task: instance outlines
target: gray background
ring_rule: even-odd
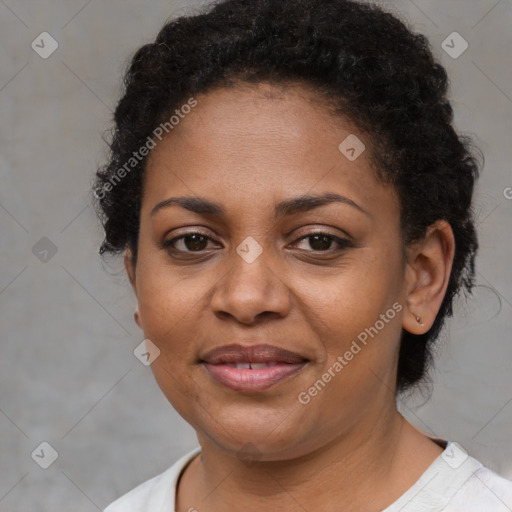
[[[144,338],[133,320],[135,302],[120,259],[104,264],[97,253],[103,235],[89,203],[88,190],[96,167],[105,160],[107,149],[100,136],[110,125],[111,113],[119,96],[122,70],[137,47],[152,40],[167,18],[179,15],[200,2],[112,0],[0,0],[0,159],[1,178],[0,201],[0,511],[63,511],[86,512],[100,510],[116,497],[167,468],[176,459],[197,445],[194,432],[172,409],[154,382],[151,371],[135,358],[132,351]],[[381,3],[400,13],[430,39],[435,53],[450,72],[457,130],[472,134],[487,158],[476,200],[481,249],[478,261],[478,287],[472,300],[458,311],[456,320],[451,321],[440,349],[431,401],[415,395],[399,406],[407,417],[427,433],[459,442],[466,450],[493,469],[512,479],[512,381],[510,367],[512,356],[512,273],[510,269],[512,200],[505,198],[507,187],[512,187],[512,61],[512,0],[405,0]],[[469,42],[469,48],[455,60],[441,48],[441,42],[455,30]],[[58,451],[58,459],[45,471],[30,456],[42,441],[48,442]],[[58,40],[58,50],[44,60],[30,46],[43,30]],[[50,239],[58,252],[43,257],[40,251],[50,244],[43,237]]]

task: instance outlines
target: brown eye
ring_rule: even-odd
[[[298,239],[296,243],[304,240],[309,239],[309,245],[314,251],[325,252],[333,249],[331,247],[333,242],[338,245],[338,249],[334,249],[334,251],[344,249],[353,245],[349,241],[332,235],[327,233],[318,232],[309,234]]]
[[[208,242],[211,238],[199,232],[190,232],[174,238],[163,243],[163,248],[170,248],[176,252],[199,252],[204,250],[207,248]]]

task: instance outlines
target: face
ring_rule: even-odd
[[[220,89],[195,98],[198,104],[152,151],[148,159],[141,212],[137,266],[125,260],[138,301],[139,323],[145,335],[161,352],[151,366],[160,388],[177,411],[196,429],[199,437],[235,453],[248,443],[256,445],[264,460],[286,459],[308,453],[365,424],[372,424],[394,404],[394,386],[405,295],[405,276],[399,221],[399,204],[395,191],[377,180],[370,166],[369,140],[350,123],[330,116],[320,105],[309,100],[306,89],[281,90],[262,84],[241,89]],[[353,161],[338,147],[352,133],[368,147]],[[164,202],[172,198],[190,198],[189,203]],[[304,195],[325,200],[296,200]]]

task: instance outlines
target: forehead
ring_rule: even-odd
[[[256,84],[238,88],[218,89],[196,96],[197,106],[181,119],[179,123],[151,152],[147,162],[143,208],[147,214],[156,203],[172,195],[208,195],[234,202],[251,203],[257,198],[261,205],[271,198],[303,195],[307,193],[331,191],[355,196],[361,200],[377,200],[375,196],[389,191],[375,177],[369,152],[370,140],[354,124],[338,116],[332,116],[312,89],[300,87],[279,87],[269,84]],[[366,147],[356,159],[347,159],[345,140],[362,143],[356,150]]]

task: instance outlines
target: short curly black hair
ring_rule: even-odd
[[[474,283],[475,261],[478,245],[471,201],[481,165],[474,152],[479,150],[468,135],[457,135],[452,125],[453,111],[447,98],[448,80],[446,69],[433,57],[427,37],[412,31],[404,20],[376,5],[349,0],[225,0],[212,3],[196,12],[167,22],[151,44],[146,44],[137,50],[124,76],[124,93],[115,111],[109,162],[96,171],[92,200],[106,232],[99,254],[118,253],[130,248],[136,264],[144,170],[147,157],[138,153],[154,135],[155,128],[165,122],[196,94],[219,88],[251,83],[296,84],[310,87],[336,113],[347,118],[369,136],[372,161],[379,179],[394,186],[400,200],[404,247],[425,235],[427,227],[442,218],[450,224],[455,238],[455,254],[447,291],[433,326],[422,336],[402,331],[396,386],[396,392],[405,391],[426,378],[432,361],[433,347],[447,316],[452,316],[454,300],[461,290],[471,293]]]

